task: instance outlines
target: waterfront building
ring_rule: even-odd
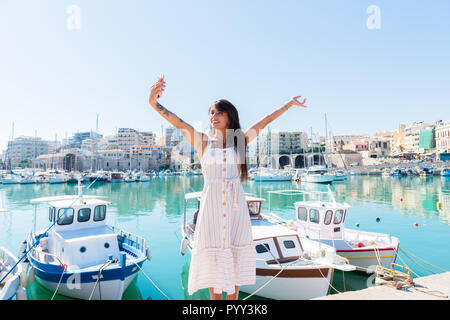
[[[405,128],[405,152],[417,154],[419,153],[419,148],[420,132],[430,130],[434,127],[422,121],[419,122],[415,122]]]
[[[68,139],[67,144],[64,145],[65,148],[82,148],[83,141],[87,140],[88,139],[95,142],[102,138],[102,135],[92,131],[88,131],[90,132],[80,132],[74,133],[72,137]]]
[[[49,153],[49,142],[37,137],[31,137],[21,136],[23,137],[18,137],[8,142],[7,149],[5,154],[5,158],[7,158],[8,165],[15,166],[24,161],[30,160],[35,158],[40,155]]]
[[[399,155],[405,151],[405,131],[406,125],[402,124],[400,124],[397,130],[392,133],[391,144],[391,155],[395,156]]]
[[[164,134],[165,140],[165,146],[168,147],[173,147],[175,146],[183,140],[184,140],[184,136],[182,135],[181,131],[176,128],[177,127],[170,126],[165,129],[165,136]]]
[[[361,134],[363,135],[342,135],[332,136],[329,140],[328,151],[334,153],[340,151],[338,150],[342,150],[345,145],[358,144],[360,144],[369,139],[369,136],[365,134]]]
[[[146,146],[146,148],[155,145],[156,138],[155,134],[149,131],[141,132],[131,128],[119,128],[118,131],[116,140],[112,139],[108,142],[109,145],[120,149],[126,152],[126,153],[137,154],[140,152],[141,146]]]
[[[308,137],[306,133],[298,131],[290,131],[270,130],[269,128],[262,131],[257,137],[255,149],[256,159],[259,166],[278,168],[289,166],[293,168],[299,168],[309,166],[311,161],[307,161],[308,141]]]
[[[446,121],[439,121],[436,126],[435,129],[435,137],[436,149],[437,153],[450,152],[450,121],[448,120]]]

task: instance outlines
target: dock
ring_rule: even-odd
[[[313,299],[314,300],[449,300],[450,296],[450,272],[442,273],[424,277],[414,278],[414,284],[417,289],[411,288],[405,288],[397,289],[384,285],[378,285],[361,290],[344,292]],[[448,296],[446,298],[441,296]]]

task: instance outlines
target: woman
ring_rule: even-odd
[[[161,105],[158,101],[165,88],[165,81],[162,76],[151,88],[149,102],[151,106],[174,126],[182,132],[187,141],[193,145],[197,152],[201,163],[204,180],[204,186],[201,198],[201,204],[197,220],[189,274],[188,291],[190,295],[202,288],[208,288],[212,300],[222,300],[222,292],[227,292],[227,300],[237,300],[240,285],[255,284],[256,278],[256,264],[250,220],[247,204],[241,182],[246,181],[248,174],[247,170],[246,147],[268,124],[277,118],[293,105],[305,107],[306,99],[299,101],[300,96],[294,97],[271,113],[254,124],[248,130],[242,131],[237,110],[228,100],[219,100],[213,103],[209,108],[211,135],[207,135],[198,131]]]

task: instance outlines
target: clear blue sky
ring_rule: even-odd
[[[354,134],[393,130],[400,124],[423,120],[429,122],[450,118],[450,3],[446,0],[420,1],[339,0],[319,1],[281,0],[231,0],[175,1],[49,0],[35,1],[0,0],[0,148],[4,149],[11,132],[11,123],[15,123],[15,136],[36,134],[48,140],[95,128],[96,115],[99,114],[99,132],[111,136],[117,127],[129,127],[161,133],[161,126],[169,125],[148,104],[149,87],[164,73],[168,86],[160,102],[187,122],[201,121],[205,129],[208,124],[207,108],[215,100],[226,97],[239,109],[242,127],[246,127],[273,110],[294,95],[304,95],[308,100],[309,109],[291,109],[270,125],[274,129],[313,131],[324,134],[324,112],[335,134]],[[369,16],[365,11],[369,5],[377,5],[381,11],[381,29],[369,30],[365,24]],[[71,4],[80,7],[80,30],[69,30],[67,24],[70,14],[65,11]]]

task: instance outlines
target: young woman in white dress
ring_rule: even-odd
[[[241,130],[237,109],[228,101],[223,99],[215,102],[209,107],[210,123],[210,136],[198,131],[161,105],[158,101],[165,89],[164,77],[160,77],[156,83],[151,87],[149,101],[150,105],[176,128],[180,130],[186,139],[197,151],[202,167],[202,172],[205,180],[201,204],[196,225],[189,275],[188,291],[190,295],[201,288],[208,288],[212,300],[222,300],[222,292],[226,292],[228,300],[237,300],[240,286],[255,283],[256,276],[255,259],[250,220],[244,192],[241,183],[246,181],[248,176],[247,167],[247,145],[270,123],[294,105],[305,107],[306,98],[299,102],[300,96],[295,96],[271,113],[255,123],[245,131]]]

